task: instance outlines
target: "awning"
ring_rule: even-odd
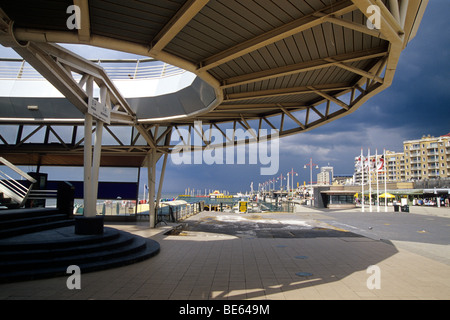
[[[450,188],[434,188],[432,189],[423,189],[423,194],[450,194]]]
[[[160,206],[175,206],[189,204],[186,201],[182,200],[172,200],[174,201],[170,201],[162,202],[161,201]]]
[[[395,196],[389,193],[384,193],[378,196],[381,198],[386,198],[384,197],[389,198],[395,198]]]

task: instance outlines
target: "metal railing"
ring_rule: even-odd
[[[89,60],[102,66],[110,78],[114,80],[133,79],[157,79],[181,74],[186,72],[186,70],[149,58],[144,59],[107,59]],[[9,58],[0,58],[0,79],[17,79],[40,80],[46,79],[23,59]],[[74,74],[75,79],[82,77]]]
[[[200,201],[198,202],[188,203],[176,205],[164,205],[164,203],[161,203],[159,208],[155,208],[155,211],[157,219],[157,224],[161,223],[174,222],[178,222],[183,220],[204,210],[204,201]],[[149,219],[149,212],[147,211],[137,213],[137,217],[140,219]]]
[[[26,173],[2,157],[0,157],[0,163],[4,165],[11,170],[15,172],[30,182],[30,185],[27,187],[23,184],[19,182],[15,179],[9,174],[2,170],[0,170],[0,193],[3,193],[4,198],[9,198],[20,206],[24,204],[29,194],[33,184],[36,183],[36,180]]]

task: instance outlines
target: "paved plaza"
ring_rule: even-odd
[[[174,226],[164,225],[156,229],[148,229],[145,222],[130,224],[115,224],[110,226],[158,241],[162,247],[160,253],[153,258],[128,266],[81,275],[81,289],[68,290],[65,277],[5,284],[0,285],[0,299],[161,299],[165,300],[244,299],[274,299],[278,300],[331,299],[450,299],[450,265],[406,249],[388,240],[378,240],[333,227],[324,221],[330,211],[305,208],[295,214],[252,214],[244,215],[203,212],[186,220],[186,228],[176,235],[167,235]],[[447,217],[449,208],[412,208],[410,215],[415,213]],[[201,229],[201,225],[219,226],[226,232],[208,229]],[[288,232],[293,236],[280,237],[281,231]],[[232,232],[226,230],[237,225],[242,226]],[[367,269],[374,265],[376,269]]]

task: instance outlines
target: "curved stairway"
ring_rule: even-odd
[[[0,210],[0,239],[35,232],[67,226],[74,225],[74,220],[68,218],[66,214],[61,214],[57,208],[30,208],[26,209],[22,209]]]
[[[34,232],[7,237],[0,239],[0,283],[29,280],[59,276],[68,276],[67,269],[69,265],[76,265],[80,267],[81,273],[96,271],[127,265],[147,259],[157,254],[161,248],[158,242],[112,228],[105,227],[102,235],[76,235],[73,225],[60,227],[57,222],[52,229],[46,225],[46,230],[39,230]],[[24,226],[14,228],[19,228],[23,231]],[[44,223],[36,223],[40,226]]]

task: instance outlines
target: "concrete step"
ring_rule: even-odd
[[[72,225],[74,224],[73,219],[70,219],[65,215],[60,214],[58,208],[33,208],[25,209],[20,209],[0,210],[0,239],[17,236],[20,235],[30,233]]]
[[[76,265],[80,267],[82,273],[96,271],[131,264],[148,258],[158,253],[160,249],[158,242],[106,227],[103,235],[80,236],[74,234],[73,228],[66,227],[52,230],[49,236],[42,232],[44,241],[36,241],[40,233],[32,234],[25,236],[0,240],[0,282],[12,282],[67,275],[67,266]]]

